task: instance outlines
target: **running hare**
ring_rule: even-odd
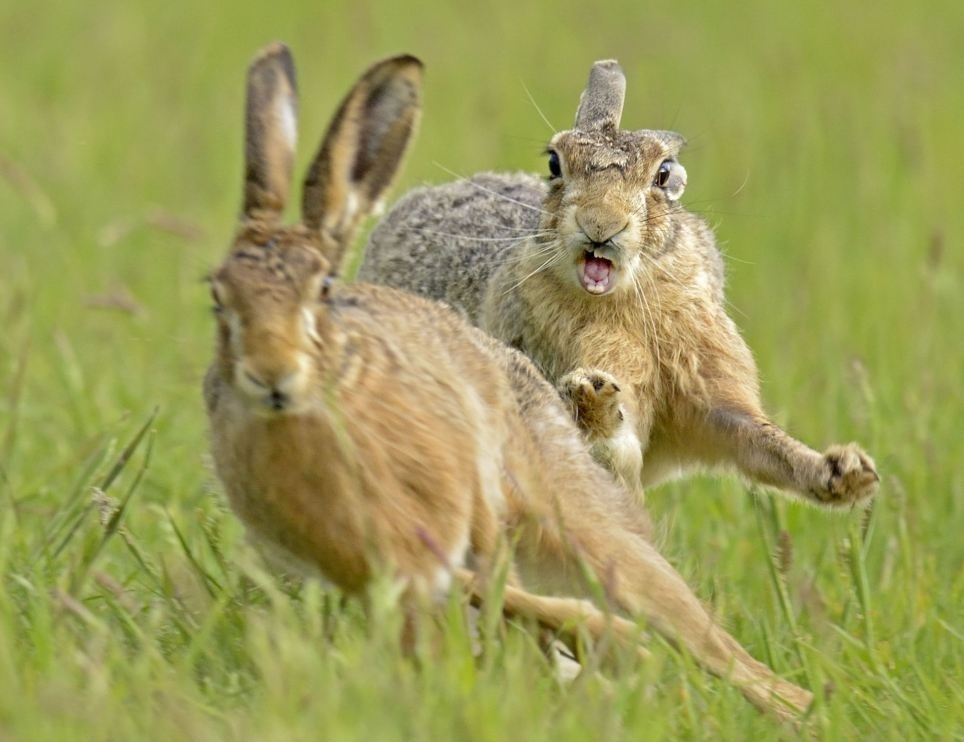
[[[874,463],[856,444],[834,445],[821,454],[791,437],[768,419],[762,408],[754,359],[725,309],[722,261],[708,224],[679,205],[688,176],[677,158],[685,140],[669,131],[619,130],[625,87],[624,75],[615,61],[594,64],[572,130],[556,133],[548,147],[549,185],[534,176],[487,174],[443,186],[418,189],[399,202],[372,233],[359,278],[409,290],[463,309],[472,322],[529,356],[570,403],[596,451],[632,487],[651,486],[695,466],[734,465],[747,477],[823,506],[848,506],[872,496],[878,481]]]
[[[526,358],[476,329],[443,305],[387,287],[341,285],[330,279],[359,223],[387,188],[411,137],[420,108],[420,62],[407,56],[388,59],[368,69],[341,104],[306,178],[301,225],[284,227],[279,221],[287,198],[295,143],[295,80],[291,57],[283,45],[273,45],[259,55],[248,72],[245,187],[241,222],[225,262],[210,277],[217,318],[216,355],[203,385],[216,468],[232,506],[251,532],[350,593],[363,593],[376,570],[387,570],[404,586],[405,606],[438,598],[455,584],[482,601],[485,581],[509,543],[515,545],[504,602],[504,612],[528,617],[565,635],[579,622],[596,638],[611,629],[621,645],[640,652],[635,616],[686,649],[704,668],[735,683],[752,703],[786,719],[807,709],[812,694],[780,678],[752,657],[713,620],[680,577],[643,536],[648,526],[635,502],[589,454],[584,440],[556,393]],[[536,595],[529,588],[574,596],[588,593],[583,566],[603,578],[619,616],[607,616],[585,599]]]

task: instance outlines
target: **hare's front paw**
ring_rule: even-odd
[[[823,455],[823,478],[820,486],[814,494],[824,504],[834,506],[843,506],[861,503],[871,497],[876,491],[879,479],[873,460],[854,442],[844,445],[836,445],[829,448]]]
[[[559,393],[570,405],[575,420],[580,427],[591,439],[608,438],[614,435],[623,420],[623,412],[620,406],[620,387],[617,381],[612,375],[597,369],[578,368],[562,377],[557,386]]]

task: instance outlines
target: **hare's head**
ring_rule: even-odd
[[[574,129],[557,133],[548,144],[549,192],[542,228],[555,239],[565,256],[549,264],[562,282],[598,296],[631,289],[637,273],[646,270],[646,264],[665,249],[673,231],[673,219],[686,183],[686,171],[676,160],[685,139],[673,132],[653,130],[624,131],[619,128],[625,90],[625,76],[615,60],[596,62],[579,104]]]
[[[287,200],[295,150],[297,93],[292,57],[286,47],[276,43],[261,52],[249,68],[247,84],[245,182],[241,223],[226,261],[209,276],[218,324],[218,359],[221,375],[253,408],[267,414],[298,412],[313,399],[312,378],[325,351],[328,287],[361,220],[371,212],[390,185],[414,131],[420,111],[421,63],[410,55],[391,58],[371,67],[346,96],[332,121],[305,179],[301,223],[286,227],[280,221]]]

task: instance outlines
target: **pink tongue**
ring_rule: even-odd
[[[598,282],[603,281],[609,278],[612,265],[610,261],[602,258],[592,257],[587,257],[585,263],[584,275],[594,281]]]

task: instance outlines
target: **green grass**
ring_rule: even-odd
[[[762,369],[766,399],[776,419],[814,446],[858,438],[876,456],[884,481],[870,517],[827,515],[766,498],[757,503],[732,479],[692,479],[651,492],[648,500],[665,525],[665,551],[751,652],[820,693],[811,726],[822,739],[964,737],[964,514],[962,197],[964,94],[960,2],[830,5],[582,3],[505,4],[213,3],[43,2],[0,6],[0,446],[0,739],[250,738],[255,739],[454,739],[773,738],[792,736],[752,710],[737,693],[657,643],[652,660],[560,689],[527,632],[512,627],[475,663],[459,620],[452,617],[440,657],[419,669],[400,658],[392,640],[398,618],[390,611],[370,622],[316,585],[290,586],[267,573],[222,502],[208,464],[199,382],[211,353],[212,328],[200,279],[226,249],[239,202],[243,70],[254,51],[269,40],[286,39],[299,61],[304,164],[336,102],[362,68],[380,55],[409,50],[427,62],[425,123],[399,188],[481,169],[545,169],[539,152],[550,131],[527,97],[526,87],[555,128],[567,127],[592,60],[618,56],[629,75],[626,126],[675,128],[690,137],[688,205],[710,218],[729,257],[729,300]]]

